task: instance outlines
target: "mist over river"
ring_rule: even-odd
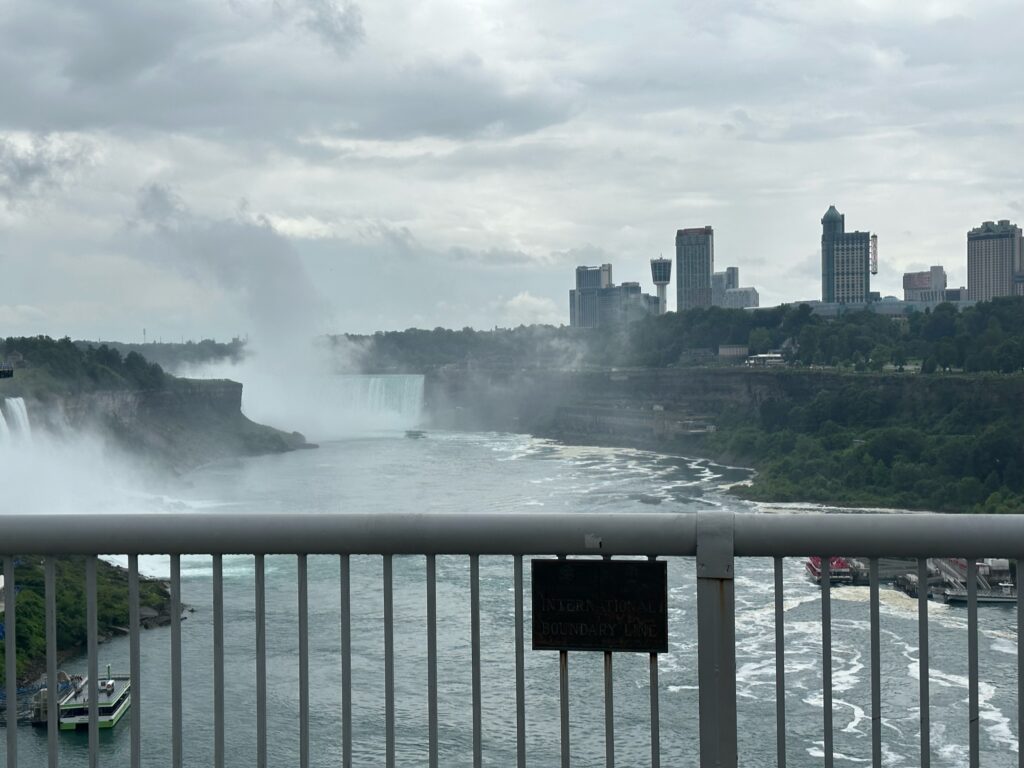
[[[397,429],[322,443],[320,449],[210,465],[155,495],[135,495],[124,504],[143,511],[235,512],[251,526],[261,513],[298,511],[328,514],[411,511],[487,514],[497,512],[692,512],[717,507],[755,513],[758,508],[724,494],[723,486],[743,480],[748,471],[636,450],[567,446],[523,435],[431,432],[417,441]],[[737,563],[737,653],[741,765],[772,765],[775,758],[774,644],[771,562],[743,559]],[[483,557],[481,561],[481,617],[484,763],[493,766],[515,765],[514,633],[511,557]],[[441,556],[438,560],[439,705],[441,765],[472,765],[469,558]],[[785,563],[789,753],[790,765],[821,765],[822,738],[820,592],[805,576],[802,560]],[[662,765],[698,765],[695,579],[693,559],[669,559],[670,652],[659,657]],[[383,607],[380,557],[357,557],[352,562],[353,722],[355,765],[376,766],[384,764]],[[423,557],[397,557],[395,561],[395,608],[397,763],[403,766],[427,765],[425,562]],[[867,587],[837,587],[833,592],[835,743],[842,764],[870,763],[869,633]],[[314,555],[309,563],[312,765],[340,765],[340,633],[338,559]],[[269,557],[267,561],[267,626],[270,766],[298,764],[296,563],[294,557]],[[228,765],[255,765],[255,646],[253,559],[243,556],[224,558]],[[213,759],[212,567],[209,556],[189,556],[182,563],[183,601],[194,609],[183,623],[185,765],[209,766]],[[886,764],[918,765],[916,602],[884,586],[881,603],[883,708]],[[966,609],[931,604],[933,766],[967,765]],[[1013,610],[984,606],[979,609],[982,764],[1007,767],[1016,760],[1015,713],[1016,641]],[[170,761],[169,629],[142,632],[141,702],[128,717],[142,717],[144,765],[165,767]],[[648,658],[624,653],[615,657],[616,752],[619,765],[649,765]],[[526,650],[528,764],[545,768],[558,764],[558,654]],[[575,766],[604,764],[602,655],[570,654],[572,749]],[[130,735],[127,721],[101,736],[103,766],[128,766]],[[21,765],[45,765],[46,731],[19,728]],[[61,766],[86,765],[87,738],[84,732],[60,734]],[[101,646],[99,664],[128,669],[128,640],[120,637]],[[143,558],[144,572],[167,574],[167,558]],[[68,672],[85,671],[85,657],[63,664]]]

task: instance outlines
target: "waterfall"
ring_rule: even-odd
[[[0,444],[8,442],[11,434],[4,415],[2,407],[0,409]]]
[[[338,378],[342,406],[346,412],[358,417],[358,421],[383,427],[408,428],[417,426],[421,418],[424,394],[424,377],[420,375],[343,375]]]
[[[3,426],[0,430],[0,434],[3,434],[5,429],[7,435],[14,433],[26,439],[31,438],[32,432],[27,410],[23,398],[19,397],[5,398],[5,403],[7,412],[11,420],[11,424],[9,427],[0,414],[0,422]]]

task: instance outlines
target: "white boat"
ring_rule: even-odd
[[[89,697],[95,694],[98,708],[98,728],[113,728],[119,721],[131,705],[131,685],[130,674],[111,674],[109,664],[106,673],[95,685],[89,685],[89,678],[79,675],[58,677],[58,685],[62,683],[58,700],[60,730],[74,730],[79,727],[89,727]],[[37,725],[47,725],[47,689],[43,688],[33,697],[32,722]]]

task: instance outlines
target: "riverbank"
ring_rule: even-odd
[[[19,686],[31,683],[45,672],[46,659],[44,564],[42,558],[25,558],[15,559],[17,668]],[[59,660],[79,653],[87,641],[87,628],[84,556],[55,558],[56,575],[57,641]],[[128,576],[127,570],[98,559],[97,564],[97,630],[102,641],[122,632],[129,625]],[[139,606],[146,614],[145,628],[164,626],[171,621],[169,591],[164,581],[139,576]],[[5,679],[5,667],[0,663],[0,683]],[[0,643],[0,661],[4,659],[5,648]]]
[[[904,374],[836,372],[801,369],[755,370],[739,367],[570,371],[438,371],[428,377],[427,401],[431,422],[447,428],[507,430],[539,435],[571,443],[620,445],[708,458],[725,464],[750,466],[758,472],[750,486],[736,491],[740,496],[761,501],[800,502],[945,511],[1003,513],[1024,510],[1024,376],[989,374]]]

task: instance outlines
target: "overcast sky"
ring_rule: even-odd
[[[756,285],[763,305],[820,296],[820,217],[832,202],[846,215],[847,227],[878,233],[881,267],[873,288],[899,295],[902,271],[943,264],[954,287],[966,282],[966,231],[986,219],[1024,220],[1024,24],[1019,1],[733,0],[620,3],[568,0],[372,0],[0,0],[0,335],[43,333],[88,338],[157,339],[331,331],[564,323],[575,265],[612,262],[615,281],[638,280],[650,291],[649,258],[674,255],[675,229],[710,224],[715,228],[716,268],[739,265],[742,285]]]

